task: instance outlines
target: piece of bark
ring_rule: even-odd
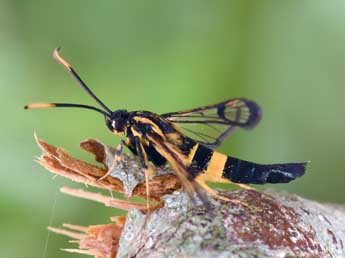
[[[139,166],[137,160],[132,156],[123,154],[122,158],[107,177],[102,180],[99,180],[107,173],[108,168],[112,167],[114,153],[114,149],[105,145],[94,139],[90,139],[83,141],[80,145],[82,149],[94,155],[96,161],[101,162],[101,167],[90,164],[70,156],[67,152],[62,149],[47,143],[35,136],[37,144],[44,153],[36,161],[49,171],[53,173],[67,178],[73,181],[93,186],[98,188],[110,190],[123,193],[128,197],[137,196],[142,197],[146,197],[146,190],[143,172]],[[181,184],[170,168],[165,167],[156,169],[156,175],[149,181],[151,198],[159,201],[161,196],[182,189]]]
[[[322,204],[289,194],[275,191],[260,192],[251,190],[225,191],[220,192],[230,198],[240,200],[249,206],[210,199],[212,209],[208,211],[201,205],[193,205],[186,194],[180,191],[181,185],[170,169],[158,169],[158,175],[150,179],[151,194],[157,200],[161,200],[161,205],[146,218],[143,205],[124,201],[114,200],[96,193],[89,193],[82,190],[62,188],[63,192],[103,203],[107,206],[130,210],[126,218],[112,217],[117,223],[97,226],[81,227],[76,226],[65,229],[49,228],[55,232],[73,237],[81,249],[66,249],[66,251],[84,253],[100,258],[127,257],[289,257],[345,257],[345,208],[341,206]],[[143,182],[142,172],[135,159],[124,155],[122,160],[104,180],[99,180],[106,172],[112,161],[113,149],[93,140],[86,141],[81,144],[82,148],[94,154],[97,161],[103,164],[102,168],[89,164],[71,157],[64,151],[37,139],[38,144],[45,153],[37,161],[52,172],[82,183],[105,189],[109,189],[135,196],[145,196],[145,186]],[[124,174],[131,170],[130,174],[138,173],[135,179]]]
[[[112,258],[116,256],[117,252],[119,239],[123,230],[123,224],[113,223],[112,224],[98,225],[83,227],[77,225],[63,224],[64,229],[56,228],[52,227],[48,227],[49,230],[55,233],[65,235],[73,239],[69,242],[76,243],[79,245],[79,249],[72,249],[70,248],[61,250],[74,253],[78,253],[85,254],[94,256],[97,258]]]

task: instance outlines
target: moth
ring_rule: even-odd
[[[221,195],[207,185],[206,182],[212,182],[236,184],[241,187],[248,188],[247,184],[286,183],[304,175],[307,163],[259,164],[243,160],[217,152],[215,149],[238,128],[251,129],[257,125],[261,118],[261,110],[258,104],[250,100],[239,98],[232,99],[216,104],[183,111],[161,114],[145,111],[128,111],[123,109],[112,111],[94,94],[68,62],[60,56],[59,49],[55,49],[53,56],[73,77],[86,92],[91,97],[99,104],[100,108],[82,104],[60,103],[33,103],[25,106],[26,109],[63,107],[70,108],[81,108],[95,111],[103,115],[107,126],[111,132],[125,137],[116,148],[113,166],[103,178],[108,176],[113,167],[121,159],[121,155],[124,145],[135,155],[139,158],[146,180],[146,191],[149,199],[149,186],[148,181],[149,175],[153,173],[153,167],[159,167],[169,164],[173,169],[190,197],[194,200],[195,192],[206,205],[207,203],[205,192],[218,199],[234,202],[240,202]]]

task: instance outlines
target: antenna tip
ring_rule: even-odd
[[[52,103],[32,103],[27,105],[25,105],[24,108],[25,109],[42,108],[49,108],[56,107],[56,105]]]
[[[58,47],[54,49],[53,53],[53,57],[56,58],[56,56],[58,56],[60,52],[61,48],[62,47]]]
[[[58,47],[54,49],[53,53],[53,57],[57,62],[61,64],[69,71],[71,71],[71,66],[66,60],[61,57],[60,52],[60,47]]]

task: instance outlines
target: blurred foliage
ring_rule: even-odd
[[[219,150],[244,159],[263,163],[311,160],[307,173],[303,178],[286,185],[269,185],[320,201],[344,203],[345,189],[345,136],[345,29],[345,2],[340,0],[329,2],[320,0],[298,1],[195,1],[53,1],[17,1],[1,0],[0,5],[0,25],[1,149],[0,222],[3,232],[0,237],[1,257],[79,257],[78,255],[62,254],[59,248],[69,246],[64,237],[53,235],[47,236],[46,226],[66,222],[84,225],[106,223],[113,212],[94,203],[65,196],[58,192],[59,186],[72,184],[61,178],[54,179],[32,160],[40,153],[33,139],[33,130],[45,140],[61,146],[82,158],[89,158],[78,149],[78,142],[91,136],[116,146],[120,139],[110,134],[99,114],[82,110],[66,109],[23,111],[23,105],[35,101],[58,101],[95,104],[51,57],[52,49],[62,46],[62,52],[101,99],[113,108],[144,109],[161,113],[205,105],[235,97],[247,97],[260,103],[264,111],[263,120],[253,132],[237,132]]]

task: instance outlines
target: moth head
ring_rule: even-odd
[[[121,135],[125,134],[126,130],[126,126],[127,122],[128,114],[126,110],[118,110],[111,113],[110,117],[106,116],[105,115],[106,120],[106,124],[107,126],[114,134]]]

